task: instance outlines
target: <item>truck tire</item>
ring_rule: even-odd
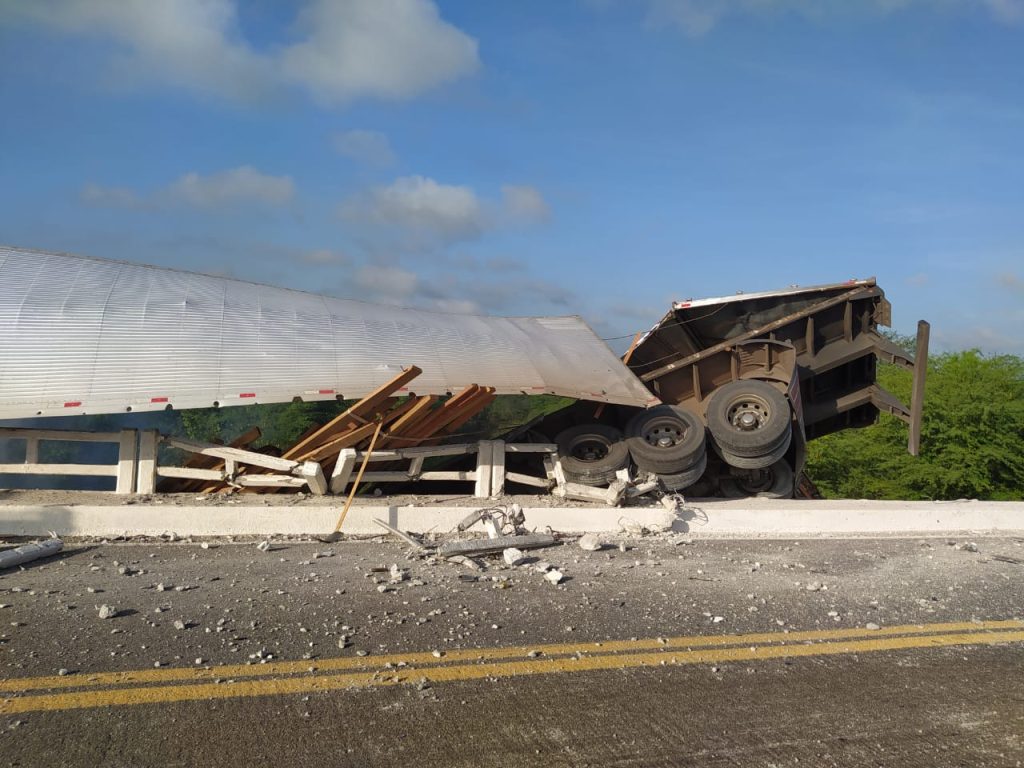
[[[723,495],[729,498],[742,498],[752,496],[764,498],[792,498],[794,493],[794,473],[788,462],[780,460],[768,467],[745,476],[732,476],[722,479],[720,485]]]
[[[559,433],[555,440],[558,450],[558,456],[567,481],[593,486],[607,485],[615,480],[617,471],[629,466],[629,453],[621,431],[606,424],[593,423],[571,427]]]
[[[791,432],[791,410],[787,398],[770,384],[756,380],[741,380],[724,385],[711,395],[706,415],[709,430],[716,443],[727,453],[737,456],[757,457],[767,454],[789,439]]]
[[[669,491],[676,491],[685,489],[693,485],[701,478],[705,471],[707,466],[707,455],[704,451],[695,463],[683,472],[667,474],[659,474],[658,477],[665,489]]]
[[[719,456],[730,466],[741,469],[761,469],[769,467],[784,456],[790,446],[792,433],[788,432],[781,443],[767,453],[760,456],[741,456],[731,453],[716,445],[715,449]]]
[[[656,406],[636,414],[628,423],[626,429],[626,444],[634,462],[640,470],[663,474],[681,473],[694,464],[696,459],[705,452],[705,427],[697,415],[682,407],[667,404]]]

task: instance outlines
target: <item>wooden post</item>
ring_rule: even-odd
[[[910,410],[908,452],[913,456],[919,456],[920,440],[920,433],[923,410],[928,359],[928,350],[930,330],[930,324],[922,319],[918,324]]]
[[[139,430],[139,444],[137,458],[137,471],[136,492],[140,494],[151,494],[155,492],[156,484],[157,455],[159,443],[159,432],[155,430]]]
[[[118,458],[118,466],[115,493],[120,494],[130,494],[135,491],[138,435],[136,430],[130,429],[123,429],[120,434]]]

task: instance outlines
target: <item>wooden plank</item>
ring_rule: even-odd
[[[493,402],[497,398],[494,388],[489,387],[481,390],[481,395],[470,403],[450,422],[441,431],[439,436],[452,435],[456,434],[459,429]]]
[[[34,437],[26,438],[25,459],[25,464],[36,464],[39,460],[39,439]]]
[[[419,397],[417,403],[406,413],[390,426],[386,434],[382,436],[379,447],[384,448],[397,443],[403,448],[406,444],[405,437],[411,436],[416,427],[429,416],[438,399],[436,395]]]
[[[930,326],[928,322],[921,320],[918,325],[909,420],[908,453],[913,456],[919,455],[921,425],[923,410],[927,369]]]
[[[428,437],[433,435],[441,429],[469,402],[479,395],[480,388],[477,384],[472,384],[461,392],[448,399],[443,405],[435,410],[417,429],[416,437]]]
[[[136,478],[137,445],[138,441],[136,429],[123,429],[120,434],[118,458],[115,493],[122,494],[129,494],[134,493]]]
[[[342,434],[330,442],[325,444],[302,456],[301,460],[323,461],[340,453],[342,449],[351,447],[369,438],[375,430],[376,424],[371,423]]]
[[[175,437],[164,437],[163,442],[178,448],[194,453],[217,457],[225,460],[232,459],[238,462],[280,471],[290,472],[300,465],[295,461],[245,450],[216,445],[211,443]]]
[[[344,412],[289,448],[284,454],[283,458],[297,458],[330,441],[340,433],[363,425],[399,390],[418,376],[423,371],[415,366],[411,366],[354,404]]]

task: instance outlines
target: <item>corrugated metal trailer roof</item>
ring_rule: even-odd
[[[146,265],[0,246],[0,418],[189,408],[307,400],[362,397],[393,377],[403,366],[416,365],[424,370],[411,387],[418,395],[456,392],[474,383],[495,387],[498,393],[553,394],[642,407],[655,398],[580,317],[494,317],[439,313],[380,305]]]

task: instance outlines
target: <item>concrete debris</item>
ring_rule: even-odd
[[[977,553],[979,550],[978,545],[974,542],[965,542],[967,543],[957,544],[955,547],[956,550],[969,552],[973,553]]]
[[[586,551],[597,551],[603,548],[604,544],[596,534],[586,534],[577,541],[580,548]]]
[[[410,546],[417,550],[422,550],[426,549],[423,543],[407,533],[400,530],[377,518],[373,518],[374,523],[396,536]]]
[[[482,564],[474,559],[473,558],[461,555],[453,555],[447,557],[446,560],[450,562],[463,565],[474,570],[482,570],[483,568]]]
[[[175,629],[181,631],[186,629],[187,625],[184,621],[180,620],[176,620],[172,623]]]
[[[61,551],[63,547],[63,540],[54,537],[43,541],[32,543],[6,551],[0,553],[0,570],[15,567],[39,559],[51,556]]]
[[[504,562],[510,566],[517,566],[523,563],[525,559],[525,555],[521,549],[509,547],[503,551]]]
[[[103,604],[98,609],[98,615],[100,619],[107,619],[114,618],[118,613],[117,608],[111,605]]]
[[[815,592],[820,591],[827,590],[827,586],[819,582],[811,582],[805,585],[805,590]]]
[[[544,578],[549,582],[556,585],[562,582],[565,578],[563,573],[557,569],[551,569],[544,574]]]
[[[545,534],[528,534],[524,535],[502,536],[495,538],[480,540],[454,541],[442,544],[437,551],[440,556],[487,554],[497,553],[511,547],[525,549],[551,546],[558,543],[553,535]]]
[[[408,572],[401,568],[396,564],[392,564],[389,569],[389,576],[391,583],[399,583],[406,580],[408,577]]]
[[[269,540],[263,540],[257,544],[257,549],[263,552],[269,552],[272,550],[272,546]]]
[[[865,629],[870,630],[878,630],[881,628],[878,624],[871,622],[870,622],[865,625]]]
[[[618,524],[621,530],[628,534],[636,536],[644,536],[649,532],[647,528],[638,522],[632,519],[625,517],[623,517],[618,520]]]

